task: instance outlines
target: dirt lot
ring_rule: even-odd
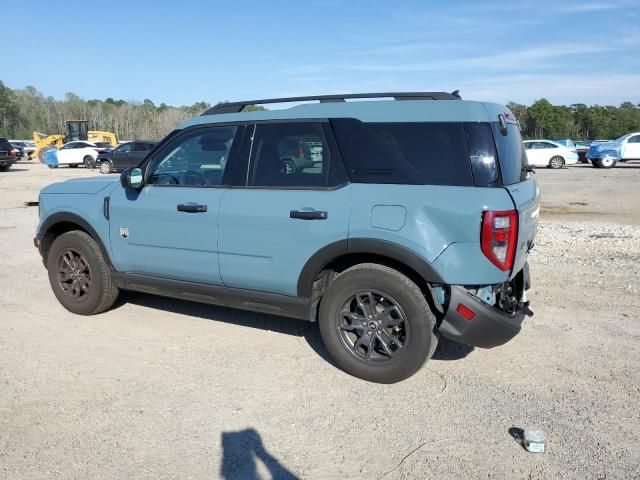
[[[70,177],[98,173],[22,163],[0,177],[0,453],[0,478],[181,478],[251,479],[256,478],[540,478],[639,479],[640,319],[640,163],[602,170],[579,166],[559,171],[538,171],[544,198],[538,242],[532,260],[533,288],[530,296],[535,315],[512,342],[492,350],[473,349],[443,340],[434,357],[417,375],[397,385],[375,385],[350,377],[333,366],[322,347],[316,325],[280,318],[134,294],[123,295],[112,311],[90,318],[71,315],[56,302],[32,241],[39,211],[25,206],[46,183]],[[548,452],[529,454],[513,439],[509,431],[531,425],[543,428],[548,433]]]

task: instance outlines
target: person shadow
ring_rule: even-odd
[[[251,428],[233,432],[222,432],[221,437],[223,455],[220,470],[220,477],[226,480],[259,480],[257,460],[261,462],[269,472],[272,479],[295,480],[299,478],[286,468],[264,448],[259,432]]]

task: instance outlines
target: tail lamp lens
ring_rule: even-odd
[[[518,230],[518,216],[515,210],[508,211],[486,211],[483,215],[481,233],[481,247],[484,254],[489,260],[501,270],[506,271],[511,269],[513,265],[517,242]]]

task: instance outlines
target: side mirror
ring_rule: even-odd
[[[123,171],[120,177],[121,184],[123,188],[128,189],[140,189],[144,183],[143,171],[138,167],[129,169]]]

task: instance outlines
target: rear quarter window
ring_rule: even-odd
[[[443,122],[423,123],[404,122],[400,123],[366,123],[353,119],[333,119],[331,123],[337,140],[340,151],[352,181],[356,183],[405,184],[468,186],[474,185],[466,144],[464,124]]]
[[[528,164],[526,154],[518,125],[507,122],[506,135],[502,133],[499,124],[496,122],[491,124],[498,153],[502,181],[504,185],[510,185],[524,181],[527,177],[527,170]]]

